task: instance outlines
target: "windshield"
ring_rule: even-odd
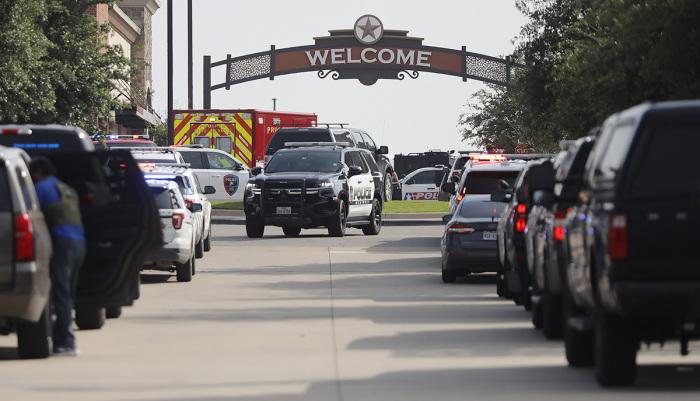
[[[292,171],[299,172],[325,172],[330,173],[340,171],[342,164],[340,160],[340,152],[324,151],[295,151],[293,152],[284,152],[275,154],[265,168],[266,173],[288,172]]]
[[[302,129],[296,130],[284,131],[280,130],[276,132],[267,147],[266,154],[270,155],[281,149],[286,148],[285,143],[290,142],[332,142],[333,140],[328,131],[324,130],[317,130]]]
[[[499,180],[505,180],[512,188],[520,171],[470,171],[466,177],[462,194],[489,194],[499,189]]]
[[[501,202],[496,202],[488,200],[482,201],[473,201],[461,202],[458,213],[461,217],[468,218],[493,218],[498,219],[508,204]],[[465,198],[466,201],[469,198]]]

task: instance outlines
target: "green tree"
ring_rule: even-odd
[[[98,132],[97,116],[107,116],[110,110],[124,106],[114,99],[113,91],[117,80],[130,81],[134,65],[124,56],[120,46],[107,46],[105,40],[110,28],[108,24],[98,24],[95,18],[85,14],[89,7],[97,4],[114,2],[111,0],[0,0],[3,13],[0,19],[0,46],[3,57],[0,61],[0,99],[0,123],[54,123],[79,126],[90,132]]]
[[[159,146],[168,146],[167,122],[161,122],[160,124],[153,126],[149,128],[149,136],[153,142],[154,142]]]

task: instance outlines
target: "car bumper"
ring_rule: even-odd
[[[608,295],[602,297],[604,307],[614,313],[634,318],[647,318],[669,320],[700,320],[700,282],[656,282],[616,282],[611,285],[610,290],[601,289],[601,293]]]
[[[265,224],[283,227],[294,227],[309,228],[325,224],[326,220],[337,213],[338,207],[337,199],[329,199],[310,204],[299,205],[299,203],[289,204],[274,203],[273,205],[265,205],[264,209],[256,202],[249,201],[245,203],[245,211],[246,215],[257,216],[262,216]],[[281,214],[275,213],[278,207],[287,207],[291,208],[291,214]]]

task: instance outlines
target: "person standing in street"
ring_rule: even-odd
[[[72,188],[55,177],[56,171],[54,166],[49,159],[43,156],[37,156],[30,161],[29,170],[34,181],[38,200],[51,234],[53,252],[50,262],[50,270],[52,285],[52,301],[55,309],[56,319],[53,330],[53,356],[77,356],[78,352],[73,327],[73,309],[77,286],[79,271],[84,261],[86,252],[85,235],[81,217],[77,192]]]

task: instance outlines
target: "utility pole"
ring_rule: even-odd
[[[167,0],[167,59],[168,101],[167,130],[168,145],[170,146],[174,144],[173,131],[173,122],[172,118],[173,104],[173,23],[172,4],[173,0]]]
[[[193,30],[192,17],[192,0],[188,0],[187,8],[188,18],[188,108],[193,110],[193,45],[192,28]]]

